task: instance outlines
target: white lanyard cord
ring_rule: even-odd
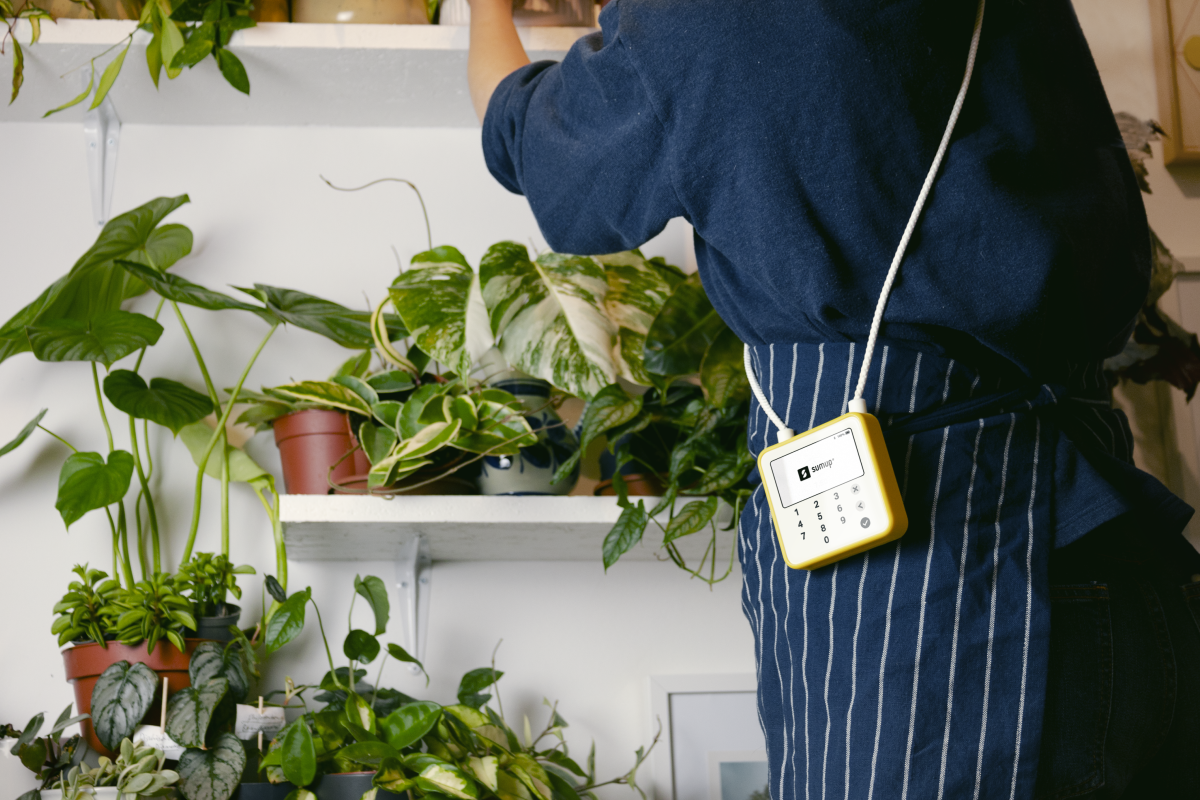
[[[963,79],[946,128],[889,269],[876,306],[865,349],[863,361],[853,397],[849,404],[849,410],[864,413],[868,412],[863,397],[870,365],[885,308],[902,260],[948,147],[968,90],[975,62],[984,14],[985,0],[979,0],[972,38]],[[753,370],[749,345],[744,345],[744,366],[751,388],[761,407],[777,428],[777,440],[782,442],[794,436],[794,431],[788,427],[772,408],[765,396]]]

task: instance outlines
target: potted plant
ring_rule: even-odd
[[[114,760],[102,755],[98,765],[90,768],[83,765],[74,766],[56,782],[54,789],[40,791],[41,800],[135,800],[139,798],[159,797],[172,795],[174,786],[179,780],[179,773],[165,768],[165,756],[162,751],[151,747],[134,745],[129,739],[125,739],[118,745],[118,754]],[[35,800],[40,795],[36,791],[29,793],[29,800]]]
[[[72,270],[45,290],[40,297],[0,327],[0,360],[31,350],[40,361],[88,361],[108,453],[84,452],[43,426],[44,410],[0,451],[4,456],[40,428],[72,450],[60,472],[56,507],[68,527],[87,513],[103,509],[111,532],[113,563],[112,576],[84,567],[55,611],[60,615],[53,628],[63,646],[68,679],[75,684],[78,708],[88,714],[94,686],[110,664],[146,662],[169,678],[172,692],[187,686],[188,659],[198,640],[187,641],[197,626],[197,606],[217,598],[215,628],[224,631],[238,618],[220,613],[225,591],[237,594],[233,576],[249,570],[229,565],[229,486],[238,481],[255,490],[271,520],[276,546],[276,573],[286,586],[286,561],[273,478],[227,440],[226,428],[242,387],[261,350],[281,324],[293,324],[341,342],[371,346],[368,315],[296,291],[260,285],[245,290],[258,304],[244,302],[195,284],[166,271],[191,251],[192,233],[182,225],[162,224],[165,217],[189,199],[184,196],[157,199],[110,221]],[[221,557],[201,556],[184,570],[183,579],[163,568],[156,501],[151,488],[150,422],[182,438],[197,465],[191,522],[180,565],[192,563],[206,475],[220,483]],[[220,396],[180,306],[254,313],[269,329],[241,373],[237,386]],[[168,305],[193,354],[205,392],[159,376],[148,381],[139,373],[144,354],[164,333],[157,319]],[[122,302],[149,289],[160,297],[152,317],[121,309]],[[129,450],[119,448],[105,400],[127,418]],[[104,749],[89,720],[84,721],[84,735],[95,749]],[[112,369],[121,360],[130,358],[129,368]],[[137,490],[132,505],[125,501],[131,487]],[[217,418],[215,428],[203,421],[210,414]],[[102,382],[97,363],[103,364],[107,373]]]
[[[85,715],[72,716],[73,705],[68,705],[45,736],[39,736],[44,720],[44,714],[39,713],[30,720],[23,730],[19,730],[10,725],[0,726],[0,741],[10,742],[7,752],[17,759],[23,767],[31,773],[39,788],[45,789],[53,786],[64,772],[80,762],[87,748],[80,748],[81,737],[77,734],[63,741],[62,733],[68,727],[84,719]],[[22,779],[18,776],[3,774],[6,789]],[[22,795],[18,800],[37,800],[37,788]]]

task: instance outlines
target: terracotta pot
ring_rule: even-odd
[[[167,678],[169,694],[190,686],[189,666],[191,655],[203,639],[185,639],[186,651],[182,653],[167,641],[160,642],[151,655],[144,644],[128,646],[115,642],[109,642],[106,649],[95,643],[75,645],[62,651],[67,680],[74,685],[77,714],[90,713],[93,689],[100,675],[111,665],[123,660],[131,663],[144,663],[158,674],[160,684],[163,677]],[[103,755],[115,757],[114,753],[105,748],[96,736],[91,719],[81,722],[82,732],[89,746]],[[161,697],[153,702],[143,722],[154,725],[161,725]]]
[[[291,22],[290,5],[288,0],[256,0],[250,15],[256,22]]]
[[[386,24],[429,24],[424,0],[292,0],[292,21],[299,23],[355,23]]]
[[[365,474],[370,468],[362,451],[357,449],[357,442],[351,431],[348,415],[344,412],[311,409],[293,412],[274,421],[273,428],[283,467],[285,491],[290,494],[335,494],[328,481],[329,468],[341,459],[341,463],[333,471],[332,480],[336,483],[346,483],[356,474]],[[342,458],[352,450],[357,450],[352,456]]]
[[[659,497],[664,494],[665,488],[656,475],[629,474],[623,476],[627,485],[629,496],[638,496]],[[617,492],[613,486],[612,478],[597,483],[593,492],[594,496],[616,496]]]
[[[143,5],[139,0],[90,0],[97,11],[95,17],[85,5],[69,0],[43,0],[34,4],[50,13],[54,18],[81,19],[112,19],[121,20],[138,19]]]

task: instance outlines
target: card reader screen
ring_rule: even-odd
[[[844,428],[773,461],[771,468],[781,502],[785,508],[812,497],[863,475],[864,471],[852,428]]]

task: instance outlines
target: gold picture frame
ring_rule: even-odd
[[[1160,122],[1167,134],[1163,141],[1165,164],[1186,163],[1200,163],[1200,0],[1150,0]]]

